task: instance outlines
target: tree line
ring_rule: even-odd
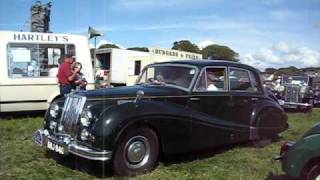
[[[267,68],[265,69],[265,73],[270,74],[274,74],[275,76],[290,75],[303,75],[307,73],[307,72],[312,73],[316,73],[320,72],[320,68],[318,67],[299,68],[293,66],[289,66],[291,67],[279,68],[280,69],[272,68]]]

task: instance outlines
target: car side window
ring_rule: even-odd
[[[250,78],[253,88],[254,92],[261,92],[262,90],[261,86],[259,82],[260,79],[257,79],[257,77],[254,73],[250,71],[249,75],[250,73]]]
[[[233,91],[240,91],[253,92],[257,92],[258,90],[257,85],[257,80],[251,80],[252,76],[252,74],[250,77],[250,71],[240,69],[236,68],[230,68],[229,74],[230,90]]]
[[[226,68],[222,68],[218,67],[220,68],[206,68],[202,73],[198,79],[196,86],[196,91],[223,91],[227,90],[226,75]]]

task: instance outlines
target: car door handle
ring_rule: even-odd
[[[256,97],[250,99],[253,101],[256,101],[260,99],[258,98],[254,98]]]
[[[201,99],[199,98],[190,98],[191,101],[199,101]]]

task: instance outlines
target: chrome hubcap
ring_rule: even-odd
[[[127,154],[128,160],[132,163],[137,163],[141,162],[144,157],[146,153],[146,149],[144,143],[140,141],[136,141],[131,144],[130,145],[128,149]]]
[[[148,141],[145,137],[141,136],[134,136],[126,143],[125,150],[125,155],[127,160],[126,165],[132,168],[139,168],[146,164],[148,162],[150,154],[150,145]]]

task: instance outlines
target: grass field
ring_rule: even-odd
[[[281,135],[282,139],[263,148],[255,148],[249,145],[243,144],[230,147],[214,152],[208,152],[200,154],[190,158],[191,154],[174,157],[168,157],[161,161],[159,166],[153,172],[132,179],[219,179],[241,179],[245,180],[270,179],[286,179],[280,167],[280,163],[272,160],[273,157],[278,154],[280,145],[287,140],[295,140],[301,137],[302,134],[320,120],[320,109],[314,109],[313,113],[305,114],[301,113],[289,114],[289,120],[290,128]],[[0,117],[0,179],[82,179],[109,178],[114,179],[109,171],[110,165],[103,165],[81,159],[70,157],[66,159],[61,159],[47,154],[45,150],[36,145],[33,141],[33,134],[36,129],[42,126],[42,117],[39,115],[30,117],[28,115],[9,117],[11,116]],[[106,169],[105,173],[102,169]]]

